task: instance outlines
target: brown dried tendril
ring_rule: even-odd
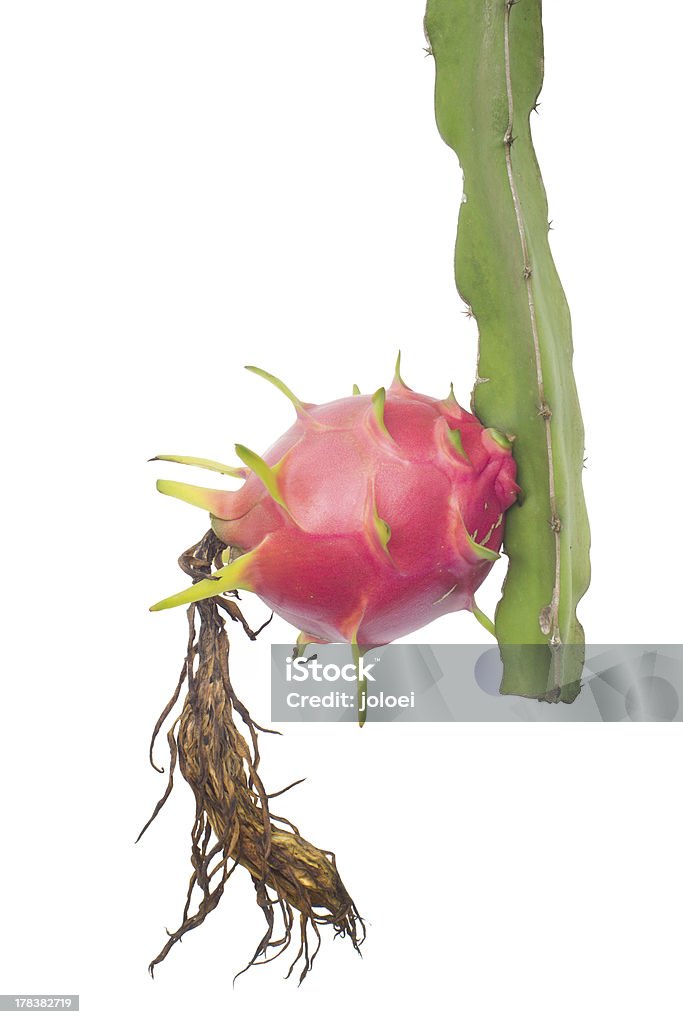
[[[196,812],[191,834],[191,874],[181,923],[149,966],[150,974],[184,935],[201,924],[220,901],[226,883],[238,865],[245,867],[253,879],[257,903],[266,918],[265,932],[247,966],[272,961],[289,947],[294,933],[298,931],[299,948],[286,976],[301,962],[300,983],[311,968],[321,944],[320,925],[332,925],[335,934],[348,935],[357,951],[365,937],[365,926],[337,871],[334,853],[319,849],[302,837],[293,823],[272,813],[269,800],[283,792],[267,795],[259,774],[258,732],[275,732],[258,725],[233,690],[228,667],[229,644],[224,615],[241,624],[248,636],[255,640],[260,630],[252,631],[235,601],[219,596],[191,604],[188,610],[189,636],[186,656],[177,686],[154,727],[150,745],[150,761],[155,770],[163,772],[154,762],[153,747],[162,726],[175,706],[186,682],[187,691],[182,709],[166,734],[171,755],[167,788],[140,834],[139,840],[171,795],[176,764],[195,795]],[[179,558],[179,565],[196,582],[211,575],[214,564],[220,566],[224,546],[211,530]],[[237,728],[235,711],[246,729],[248,741]],[[195,893],[200,898],[197,910],[190,910]],[[282,927],[276,929],[278,916]]]

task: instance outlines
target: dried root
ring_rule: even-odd
[[[182,921],[149,966],[151,973],[185,934],[202,923],[219,902],[229,877],[239,864],[251,873],[257,902],[266,919],[266,930],[246,968],[277,958],[289,947],[296,928],[300,946],[286,976],[301,962],[300,983],[311,968],[321,944],[320,925],[331,924],[336,934],[348,935],[357,951],[365,937],[365,927],[337,872],[334,855],[310,844],[289,821],[271,813],[269,800],[280,794],[267,795],[259,774],[258,732],[274,732],[257,725],[233,690],[228,669],[229,641],[222,612],[241,625],[252,640],[259,634],[251,630],[236,603],[220,596],[194,603],[188,608],[189,637],[186,657],[176,689],[155,725],[150,746],[150,760],[156,771],[163,772],[154,762],[153,746],[160,729],[178,701],[185,681],[188,688],[182,710],[169,729],[170,768],[167,788],[138,839],[156,817],[172,791],[176,764],[195,794],[196,814],[191,833],[191,874]],[[210,530],[203,539],[180,557],[179,565],[196,582],[211,575],[215,561],[219,566],[223,545]],[[235,725],[235,711],[249,733],[249,743]],[[190,912],[194,891],[200,896],[197,910]],[[278,916],[282,927],[276,930]]]

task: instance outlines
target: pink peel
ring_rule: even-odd
[[[158,489],[209,510],[213,530],[237,558],[202,589],[200,597],[239,587],[256,592],[269,607],[298,628],[304,642],[350,642],[365,649],[387,644],[454,610],[475,609],[474,594],[487,575],[502,545],[505,513],[519,493],[510,442],[505,435],[487,428],[457,404],[452,393],[443,401],[410,390],[401,379],[399,361],[391,388],[370,395],[356,394],[321,405],[303,403],[276,378],[251,367],[292,400],[298,419],[262,457],[239,445],[236,451],[249,470],[239,491],[225,492],[162,481]],[[155,605],[154,610],[200,599],[196,586]]]

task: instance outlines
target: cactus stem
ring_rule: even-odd
[[[514,119],[514,109],[510,49],[510,12],[517,0],[506,0],[503,32],[506,94],[508,110],[508,123],[505,135],[507,142],[505,153],[508,180],[515,214],[524,268],[530,268],[530,263],[526,232],[516,180],[511,157],[512,135]],[[552,521],[559,521],[555,483],[555,473],[553,440],[550,423],[551,413],[545,398],[545,388],[536,310],[529,274],[525,275],[530,325],[532,338],[539,406],[545,423],[548,475],[549,502]],[[561,575],[561,546],[558,530],[555,534],[555,574],[550,604],[552,637],[559,637],[559,618]]]
[[[584,647],[576,606],[588,587],[590,537],[580,472],[583,449],[583,427],[572,369],[571,329],[566,300],[549,247],[547,201],[528,124],[543,78],[542,0],[526,0],[510,22],[513,3],[506,0],[427,0],[426,30],[436,64],[435,101],[437,125],[444,141],[457,153],[464,180],[455,259],[456,283],[464,302],[473,308],[479,331],[479,356],[471,409],[484,424],[517,436],[516,446],[521,479],[529,498],[523,510],[511,508],[504,538],[509,565],[495,620],[503,667],[501,692],[532,696],[553,694],[570,703],[578,694]],[[547,523],[562,518],[561,534],[550,530]],[[539,627],[540,609],[546,609],[543,631]]]
[[[547,636],[550,632],[551,626],[551,610],[550,606],[544,606],[539,613],[539,626],[542,633]]]

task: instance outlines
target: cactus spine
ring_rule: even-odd
[[[575,609],[589,582],[589,530],[582,488],[584,433],[572,367],[572,343],[569,311],[548,243],[548,212],[545,192],[532,143],[529,121],[541,88],[543,73],[542,0],[428,0],[425,29],[436,66],[436,115],[439,132],[458,157],[465,177],[456,248],[456,285],[478,323],[479,355],[472,409],[480,420],[515,438],[514,451],[525,501],[508,512],[504,544],[510,563],[494,624],[504,666],[502,692],[569,701],[577,695],[583,660],[583,633]]]

